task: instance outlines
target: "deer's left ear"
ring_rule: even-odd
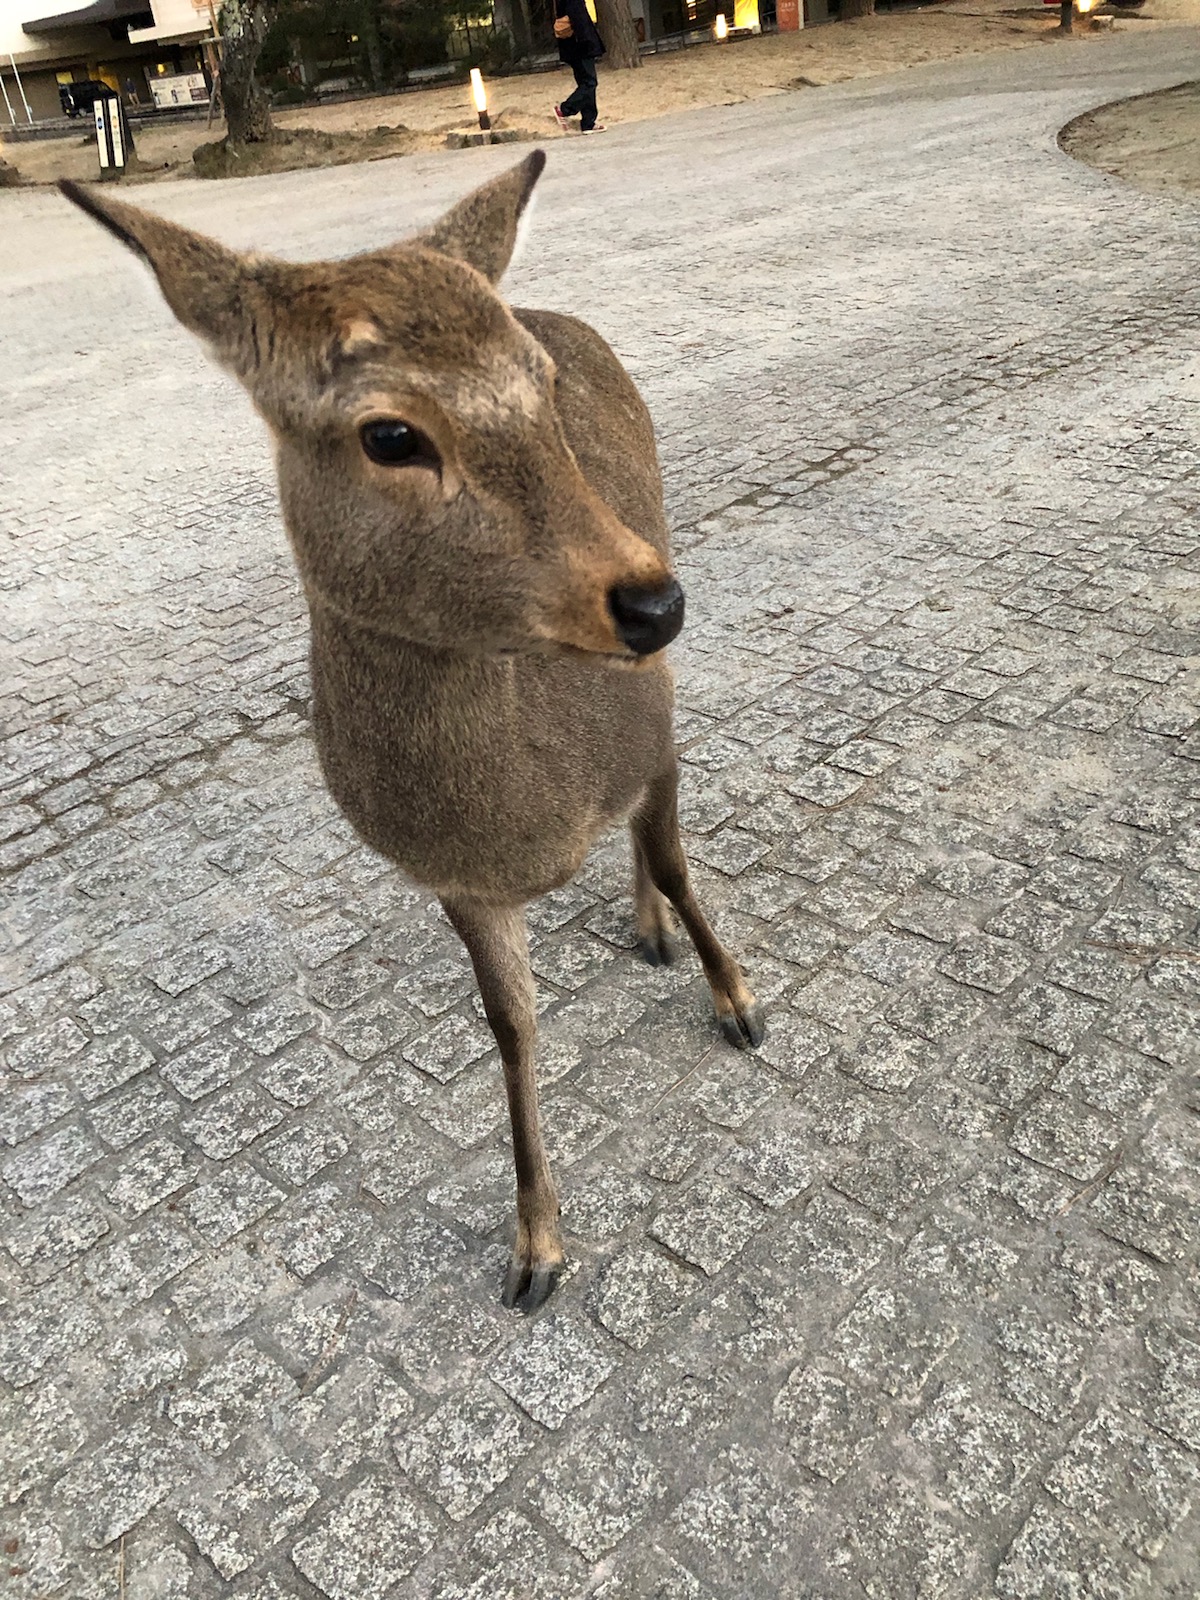
[[[211,239],[152,213],[101,193],[95,188],[64,179],[59,185],[61,192],[149,263],[174,314],[187,327],[209,343],[218,359],[245,379],[258,364],[250,282],[255,268],[251,260]]]
[[[498,281],[510,262],[517,238],[518,224],[545,164],[545,151],[537,149],[518,165],[475,191],[445,214],[437,223],[414,241],[466,262],[494,283]]]

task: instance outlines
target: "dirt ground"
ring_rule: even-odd
[[[601,71],[599,98],[602,120],[609,124],[640,120],[677,111],[820,87],[824,84],[880,74],[958,55],[1044,44],[1054,39],[1058,15],[1029,0],[951,0],[950,5],[899,14],[883,14],[783,35],[778,34],[650,56],[640,71]],[[455,85],[276,113],[277,126],[353,137],[298,141],[289,156],[285,147],[272,153],[269,170],[387,157],[441,146],[451,132],[475,125],[465,85]],[[494,124],[501,129],[522,128],[536,138],[576,137],[559,133],[550,108],[564,91],[565,75],[542,73],[493,80],[491,87]],[[5,146],[2,153],[27,182],[50,183],[61,177],[92,178],[96,173],[94,135]],[[143,170],[130,181],[191,174],[193,149],[222,136],[224,127],[192,123],[137,131],[137,152]],[[1114,30],[1200,21],[1200,0],[1151,0],[1136,19],[1116,18]],[[1077,34],[1078,43],[1099,44],[1106,35]]]
[[[1099,109],[1069,124],[1061,138],[1062,147],[1070,154],[1102,170],[1148,190],[1176,190],[1200,195],[1200,83],[1187,83],[1176,88]]]

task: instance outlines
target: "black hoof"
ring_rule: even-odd
[[[530,1266],[528,1262],[514,1258],[510,1263],[501,1295],[502,1305],[509,1310],[519,1307],[524,1314],[530,1314],[546,1302],[555,1289],[563,1271],[562,1264]]]
[[[643,938],[639,942],[639,953],[646,962],[653,967],[674,965],[676,950],[675,941],[667,933],[661,933],[656,936]]]
[[[760,1045],[765,1034],[765,1021],[762,1006],[756,1002],[743,1013],[722,1014],[719,1019],[723,1036],[737,1049],[756,1048]]]

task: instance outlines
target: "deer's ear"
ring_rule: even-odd
[[[61,192],[150,264],[171,310],[184,325],[211,344],[220,359],[246,376],[243,355],[252,338],[244,293],[248,272],[248,260],[215,241],[161,217],[98,192],[95,188],[64,179],[59,185]]]
[[[518,165],[475,191],[445,214],[433,227],[420,236],[417,242],[466,262],[495,284],[509,264],[516,241],[519,221],[527,205],[534,186],[545,165],[545,151],[537,149]]]

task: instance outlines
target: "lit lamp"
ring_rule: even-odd
[[[715,36],[718,41],[726,40],[729,32],[727,19],[725,13],[718,13],[715,18],[714,29]]]
[[[491,125],[487,107],[487,94],[480,69],[472,68],[470,72],[470,79],[473,99],[478,115],[480,129],[486,133],[490,131]]]

